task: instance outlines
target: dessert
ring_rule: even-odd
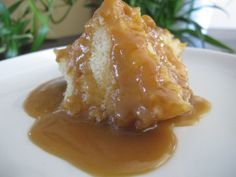
[[[178,116],[190,111],[192,108],[190,101],[192,94],[188,84],[188,78],[185,66],[182,62],[181,55],[185,46],[168,31],[157,27],[152,19],[147,16],[141,16],[139,8],[132,8],[120,0],[113,0],[109,1],[105,1],[85,27],[85,31],[79,39],[65,49],[57,51],[57,60],[60,65],[61,70],[67,82],[67,88],[63,105],[72,114],[78,114],[88,113],[88,118],[97,122],[106,121],[118,127],[133,127],[137,129],[146,129],[155,126],[158,122]]]
[[[208,111],[210,107],[209,103],[204,99],[194,95],[189,86],[187,72],[181,58],[185,46],[168,31],[157,27],[153,20],[147,16],[141,16],[139,8],[132,8],[120,0],[104,0],[103,4],[97,11],[85,27],[85,31],[78,40],[64,49],[56,50],[56,57],[65,81],[61,78],[50,81],[40,86],[31,92],[24,105],[26,112],[37,119],[29,134],[30,140],[48,152],[58,156],[85,171],[98,176],[131,175],[144,172],[158,167],[168,160],[174,152],[176,145],[176,139],[172,131],[174,126],[181,126],[190,125],[198,121],[202,114]]]

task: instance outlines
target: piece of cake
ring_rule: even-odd
[[[70,113],[78,116],[78,118],[85,117],[88,119],[99,122],[107,122],[116,127],[135,128],[139,130],[144,130],[156,126],[159,121],[169,119],[193,110],[190,101],[192,94],[188,84],[188,78],[186,68],[182,62],[181,55],[186,45],[174,38],[172,34],[167,30],[157,27],[154,21],[148,16],[141,16],[139,8],[133,8],[129,6],[121,0],[104,0],[103,4],[95,13],[85,27],[85,31],[78,40],[64,49],[56,51],[57,57],[57,61],[67,83],[67,87],[63,103],[63,107]]]

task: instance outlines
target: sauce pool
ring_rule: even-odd
[[[24,104],[25,111],[31,116],[37,119],[29,133],[29,137],[33,143],[39,146],[44,150],[61,158],[69,162],[75,166],[93,175],[100,176],[105,176],[130,175],[142,173],[158,167],[167,161],[172,155],[176,147],[177,141],[172,129],[176,126],[183,126],[195,124],[200,119],[201,115],[209,111],[210,105],[205,99],[195,96],[190,100],[195,109],[190,113],[165,121],[160,122],[156,128],[145,132],[138,132],[120,129],[116,129],[104,123],[99,124],[86,119],[86,115],[81,117],[69,115],[61,106],[63,98],[63,94],[66,88],[66,83],[61,77],[48,82],[40,86],[31,92]]]

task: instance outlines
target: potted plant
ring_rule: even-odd
[[[72,7],[76,0],[63,0],[57,1],[57,5],[55,0],[19,0],[14,3],[8,7],[5,6],[4,3],[0,2],[0,55],[1,53],[0,59],[6,58],[10,58],[29,51],[34,51],[38,50],[46,38],[49,30],[49,21],[55,24],[61,22],[65,19]],[[65,13],[59,18],[55,18],[53,14],[53,10],[59,7],[66,7],[67,9]],[[22,13],[18,14],[14,18],[14,13],[21,8]]]

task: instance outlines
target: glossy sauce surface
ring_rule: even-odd
[[[64,107],[73,114],[76,114],[85,111],[89,112],[89,119],[97,119],[98,122],[104,120],[118,127],[129,127],[133,126],[137,129],[142,130],[156,125],[159,121],[166,120],[190,111],[193,107],[189,102],[192,92],[188,84],[188,77],[186,68],[182,62],[181,55],[176,51],[183,51],[184,45],[178,40],[173,38],[167,30],[159,28],[151,18],[147,16],[141,16],[140,8],[132,8],[120,0],[104,0],[103,3],[85,27],[85,31],[79,39],[65,49],[57,51],[57,62],[66,62],[67,74],[71,79],[73,83],[72,94],[64,100]],[[94,77],[100,73],[93,73],[89,63],[93,54],[94,33],[101,28],[105,29],[111,41],[108,60],[105,66],[99,66],[100,70],[104,70],[101,88]],[[95,54],[99,58],[99,54],[105,51],[100,51]]]
[[[33,90],[25,102],[24,106],[27,113],[37,120],[29,132],[29,136],[33,143],[34,143],[46,151],[59,157],[69,162],[75,166],[87,172],[97,176],[127,175],[141,173],[151,170],[161,165],[169,159],[173,153],[176,147],[176,139],[173,133],[173,127],[193,124],[197,122],[202,114],[208,111],[210,107],[209,103],[205,100],[196,96],[192,97],[191,102],[194,108],[191,113],[165,121],[160,122],[155,129],[144,132],[127,131],[120,129],[115,129],[106,124],[100,124],[88,121],[86,117],[78,117],[68,114],[61,106],[66,85],[65,81],[61,79],[55,79],[44,84]]]

